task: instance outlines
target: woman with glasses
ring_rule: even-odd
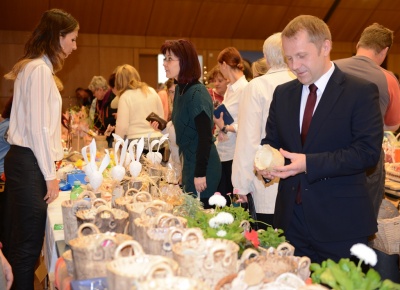
[[[213,105],[209,94],[205,86],[198,81],[201,76],[201,70],[197,53],[192,43],[187,40],[169,40],[164,43],[161,48],[161,52],[165,56],[164,65],[167,77],[175,79],[176,84],[172,115],[172,120],[176,133],[176,142],[179,147],[179,151],[183,158],[182,178],[182,182],[185,192],[191,192],[196,196],[200,195],[200,198],[203,203],[205,208],[209,208],[208,198],[215,193],[220,180],[221,165],[212,134],[213,122]]]

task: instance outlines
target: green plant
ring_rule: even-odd
[[[309,266],[312,272],[311,276],[313,283],[324,284],[335,290],[373,290],[377,289],[382,290],[393,290],[400,289],[400,284],[394,283],[387,279],[381,282],[381,277],[379,273],[374,270],[371,267],[366,274],[362,272],[361,266],[362,262],[374,266],[377,261],[376,255],[374,251],[365,245],[361,244],[356,244],[351,249],[351,253],[359,258],[360,260],[357,266],[354,262],[347,258],[343,258],[337,263],[330,259],[322,262],[321,265],[317,263],[313,263]]]
[[[258,232],[258,236],[259,242],[261,247],[266,248],[272,247],[277,248],[279,244],[280,244],[286,241],[286,237],[282,234],[285,232],[281,229],[275,229],[271,226],[267,226],[267,230],[259,230]]]

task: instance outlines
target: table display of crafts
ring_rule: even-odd
[[[157,244],[158,251],[173,259],[179,264],[181,277],[194,278],[193,285],[205,285],[211,289],[329,289],[396,289],[400,289],[400,285],[387,280],[382,281],[378,273],[371,268],[365,275],[361,269],[360,264],[356,265],[348,259],[342,259],[336,263],[330,260],[324,261],[321,265],[312,263],[308,257],[294,257],[294,248],[286,239],[281,229],[275,229],[268,225],[265,230],[254,230],[251,225],[256,222],[237,200],[236,193],[229,194],[233,201],[228,207],[225,197],[217,192],[209,198],[209,204],[215,207],[211,210],[204,210],[201,202],[189,193],[185,193],[178,187],[171,191],[171,184],[165,181],[165,171],[161,164],[162,157],[158,151],[161,143],[168,139],[168,134],[149,144],[150,152],[142,157],[144,142],[143,138],[129,142],[114,134],[115,146],[113,150],[106,149],[102,159],[98,159],[95,139],[81,150],[85,165],[83,168],[89,182],[89,188],[106,200],[110,208],[116,205],[110,201],[116,199],[116,188],[121,196],[133,190],[133,194],[125,196],[133,202],[139,202],[137,196],[145,194],[150,196],[154,205],[143,206],[143,210],[156,209],[149,219],[160,221],[166,219],[175,221],[174,217],[184,218],[185,224],[178,230],[172,225],[171,230],[174,234],[174,241],[163,245],[162,241]],[[263,146],[258,155],[258,165],[265,167],[271,166],[271,162],[281,162],[281,157],[270,148]],[[371,249],[363,245],[355,245],[351,252],[362,262],[375,266],[377,257],[372,256]],[[121,186],[126,178],[132,184],[139,180],[143,183],[140,189],[125,189]],[[158,205],[157,200],[162,200],[172,208],[172,213],[165,213]],[[137,214],[128,203],[126,212],[130,215]],[[165,278],[170,280],[176,275],[170,271],[166,271]],[[150,225],[143,233],[149,229],[157,230],[159,222]],[[113,212],[101,206],[99,211],[107,213]],[[131,238],[135,239],[134,228],[130,225]],[[169,237],[168,229],[162,229],[165,237]],[[142,241],[149,240],[147,236],[143,234]],[[104,187],[105,183],[111,183],[112,187]],[[260,155],[265,157],[261,164]],[[152,152],[156,145],[158,150]],[[129,217],[130,221],[137,218]],[[266,164],[265,158],[270,159]],[[156,277],[164,276],[159,273]],[[132,287],[138,284],[132,283]]]

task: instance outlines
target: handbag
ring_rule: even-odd
[[[167,121],[163,119],[155,113],[153,112],[146,117],[146,120],[150,122],[154,122],[155,121],[159,123],[158,129],[163,130],[166,128],[167,122]]]

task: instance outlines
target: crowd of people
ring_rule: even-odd
[[[231,200],[228,195],[236,192],[244,203],[254,200],[256,217],[261,228],[266,223],[284,230],[287,238],[295,247],[295,256],[307,256],[318,264],[329,258],[336,261],[350,256],[350,247],[356,243],[367,244],[369,238],[377,232],[377,214],[384,195],[384,177],[382,143],[384,130],[397,130],[400,123],[400,96],[399,83],[392,73],[380,67],[393,43],[393,32],[379,24],[368,26],[363,32],[357,46],[357,54],[350,58],[331,61],[332,37],[326,23],[315,16],[301,15],[289,22],[282,32],[271,35],[264,42],[263,57],[251,65],[243,59],[236,47],[227,47],[218,54],[217,63],[209,73],[210,83],[209,88],[200,82],[201,69],[194,43],[184,39],[165,41],[159,49],[164,56],[164,67],[168,80],[158,92],[143,81],[135,68],[127,63],[116,67],[107,80],[102,76],[93,76],[87,89],[77,88],[80,105],[87,107],[95,132],[107,135],[108,147],[114,146],[111,132],[130,140],[142,137],[157,138],[169,132],[170,162],[181,169],[181,183],[183,190],[200,198],[206,208],[211,208],[207,199],[217,191]],[[55,163],[63,158],[61,143],[61,82],[54,74],[62,68],[65,60],[77,47],[79,24],[73,16],[59,9],[53,9],[45,12],[26,44],[24,55],[5,77],[14,81],[14,95],[1,119],[0,141],[10,147],[1,147],[1,169],[3,192],[1,197],[0,256],[0,286],[16,289],[33,289],[34,269],[42,248],[48,204],[57,199],[59,191]],[[259,145],[268,144],[280,151],[285,159],[285,165],[266,170],[255,168],[253,160]],[[159,123],[146,121],[146,117],[153,112],[168,122],[164,131],[159,130]],[[224,113],[213,114],[222,105],[233,120],[226,124]]]

